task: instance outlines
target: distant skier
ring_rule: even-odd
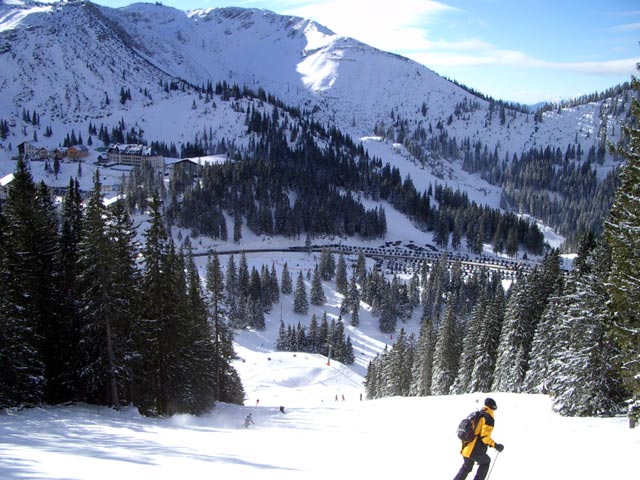
[[[286,414],[284,406],[280,406],[280,412],[284,414],[285,412]]]
[[[254,422],[252,418],[252,414],[250,412],[245,419],[244,422],[244,428],[248,428],[249,426],[250,425],[254,425]]]
[[[476,427],[474,439],[470,442],[462,445],[461,453],[464,458],[464,463],[453,480],[465,480],[467,476],[473,468],[474,462],[478,463],[478,468],[474,480],[484,480],[488,472],[491,459],[487,453],[487,446],[495,448],[499,453],[504,449],[503,445],[495,442],[491,437],[494,425],[494,412],[497,408],[496,402],[491,398],[486,398],[480,419]]]

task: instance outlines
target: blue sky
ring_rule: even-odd
[[[339,34],[352,37],[378,48],[412,58],[440,74],[496,98],[523,103],[567,98],[603,90],[626,81],[638,73],[635,66],[640,60],[640,2],[636,0],[463,0],[396,0],[390,1],[356,0],[164,0],[162,4],[185,10],[229,6],[268,9],[281,14],[296,15],[315,20]],[[134,2],[127,0],[93,0],[102,5],[120,7]]]

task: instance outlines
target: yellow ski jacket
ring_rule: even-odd
[[[474,439],[470,442],[462,445],[461,454],[466,458],[474,458],[481,454],[486,453],[487,447],[495,447],[496,443],[491,437],[494,426],[494,411],[487,407],[485,405],[482,410],[482,414],[476,426]]]

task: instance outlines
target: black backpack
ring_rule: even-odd
[[[470,414],[459,423],[457,430],[457,435],[460,440],[465,444],[469,443],[474,439],[475,435],[475,430],[478,423],[482,415],[482,411],[478,410]]]

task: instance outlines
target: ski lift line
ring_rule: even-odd
[[[354,376],[348,374],[344,372],[342,368],[337,368],[332,365],[329,367],[331,368],[337,373],[331,378],[335,378],[341,375],[349,381],[353,386],[357,386],[359,389],[362,385],[358,382],[352,378]],[[351,372],[351,370],[348,371]]]

